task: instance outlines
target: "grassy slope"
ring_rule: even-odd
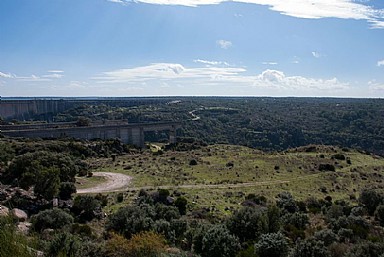
[[[346,152],[338,148],[318,146],[316,152],[306,152],[306,148],[300,148],[278,153],[265,153],[252,149],[240,146],[222,145],[213,145],[202,149],[185,152],[166,152],[161,155],[155,155],[150,151],[146,151],[141,154],[119,156],[114,163],[110,159],[96,160],[100,166],[96,171],[120,172],[133,177],[132,188],[126,195],[128,199],[136,193],[140,188],[153,189],[160,187],[179,191],[186,195],[192,207],[209,207],[215,211],[222,212],[236,207],[244,200],[244,196],[250,193],[262,194],[272,200],[279,192],[289,191],[298,199],[305,199],[311,196],[323,198],[329,194],[334,200],[339,199],[350,200],[350,196],[357,197],[361,189],[365,187],[378,187],[382,185],[384,169],[384,158],[360,153],[352,150]],[[318,171],[318,165],[327,163],[335,165],[337,171]],[[337,160],[330,158],[336,153],[341,153],[351,160],[351,164],[347,164],[346,160]],[[197,160],[197,165],[193,166],[189,165],[191,159]],[[226,167],[229,162],[234,163],[233,167]]]

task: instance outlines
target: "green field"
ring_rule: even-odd
[[[145,151],[140,154],[130,154],[119,156],[114,162],[110,159],[92,159],[92,164],[98,167],[93,171],[114,172],[126,174],[133,177],[130,187],[126,193],[126,199],[136,196],[136,192],[142,189],[150,190],[160,188],[166,188],[174,192],[183,194],[189,201],[191,209],[203,207],[209,207],[216,212],[226,212],[234,208],[244,201],[246,195],[250,193],[265,195],[271,202],[278,193],[289,190],[297,200],[304,200],[311,196],[321,199],[329,195],[335,200],[345,200],[354,202],[361,190],[367,187],[382,188],[384,165],[384,158],[366,154],[353,150],[327,146],[313,146],[297,148],[282,152],[267,153],[241,146],[223,145],[212,145],[195,150],[182,152],[176,151],[166,151],[162,154],[157,154],[153,151]],[[335,171],[320,171],[319,167],[323,164],[328,164],[335,167]],[[335,159],[335,154],[339,154],[344,160]],[[94,185],[97,181],[90,179],[90,183]],[[191,165],[192,160],[196,160],[196,165]],[[82,188],[87,187],[83,180]]]

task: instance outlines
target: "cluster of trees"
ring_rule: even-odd
[[[382,257],[384,252],[384,194],[372,189],[367,189],[360,193],[359,206],[352,206],[342,201],[333,201],[329,196],[326,200],[311,198],[297,202],[289,192],[283,192],[277,195],[275,201],[268,201],[265,197],[251,194],[246,197],[243,206],[226,218],[211,220],[195,218],[190,212],[186,212],[188,203],[183,197],[173,198],[168,190],[161,190],[151,193],[142,190],[134,203],[122,207],[106,218],[103,236],[97,237],[92,228],[86,223],[102,216],[96,215],[103,201],[102,196],[78,196],[75,200],[75,205],[70,209],[47,209],[33,216],[31,220],[35,238],[34,242],[41,240],[39,244],[33,246],[51,256],[106,256],[110,257],[127,256],[149,256],[158,257],[185,256],[218,257],[332,257],[336,256],[355,257]],[[16,236],[4,220],[0,220],[1,241],[11,240]],[[317,225],[311,224],[312,220],[317,220]],[[20,240],[28,245],[26,238]],[[24,254],[21,247],[18,251]]]
[[[150,101],[145,106],[145,99],[139,106],[134,106],[127,100],[126,105],[112,106],[103,104],[97,105],[83,105],[59,114],[55,117],[55,121],[74,121],[85,117],[95,120],[123,119],[133,123],[171,120],[183,122],[183,127],[179,132],[179,136],[186,137],[192,137],[207,143],[220,143],[239,144],[266,150],[279,150],[311,144],[328,144],[356,148],[383,155],[384,145],[384,127],[379,117],[383,117],[384,100],[376,99],[341,99],[319,98],[234,98],[212,97],[180,97],[173,100],[182,100],[175,104],[166,104],[165,100],[156,102]],[[147,133],[147,140],[162,140],[168,137],[163,133]]]
[[[90,168],[86,161],[86,158],[93,157],[109,157],[137,150],[129,146],[122,144],[119,140],[115,140],[84,142],[71,140],[58,140],[52,141],[32,140],[27,142],[22,140],[7,140],[3,139],[0,144],[0,183],[15,187],[19,187],[26,190],[33,189],[34,194],[42,201],[38,204],[37,203],[27,202],[15,195],[10,199],[8,204],[13,207],[26,208],[30,211],[36,208],[40,205],[46,203],[56,197],[62,200],[67,200],[71,199],[72,194],[76,192],[75,181],[75,176],[79,176],[92,175],[89,171]]]

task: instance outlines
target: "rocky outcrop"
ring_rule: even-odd
[[[13,187],[8,185],[0,185],[0,205],[7,206],[11,206],[23,210],[31,215],[38,213],[41,209],[45,209],[48,205],[50,208],[51,204],[49,201],[39,199],[34,195],[33,190],[25,190],[21,188],[17,187]]]
[[[20,222],[25,222],[28,218],[28,216],[26,212],[20,209],[16,208],[15,208],[11,210],[12,215]]]
[[[0,217],[8,216],[9,214],[9,208],[8,208],[4,206],[0,205]]]
[[[19,222],[17,226],[18,231],[26,235],[28,234],[30,229],[32,225],[32,223],[28,222]]]

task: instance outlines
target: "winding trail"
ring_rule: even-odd
[[[100,184],[94,187],[89,188],[79,189],[77,191],[78,194],[95,193],[119,192],[124,191],[138,191],[142,189],[148,190],[156,188],[159,189],[200,189],[220,189],[243,188],[247,187],[260,186],[275,185],[289,183],[293,181],[302,180],[307,178],[314,177],[319,175],[319,173],[315,174],[306,175],[298,177],[288,180],[275,180],[255,182],[251,182],[231,184],[192,184],[174,185],[152,186],[132,187],[128,187],[132,179],[132,177],[120,173],[104,172],[95,172],[92,176],[100,176],[105,177],[107,181]]]
[[[79,189],[77,191],[78,194],[95,193],[99,193],[114,192],[127,190],[127,187],[132,179],[132,177],[120,173],[104,172],[96,172],[92,174],[94,175],[92,176],[98,176],[105,177],[107,181],[97,185],[97,186],[89,188]]]

